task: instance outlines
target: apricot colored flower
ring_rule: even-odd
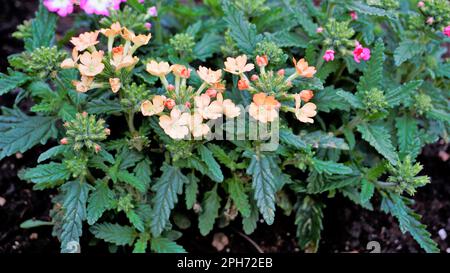
[[[73,1],[71,0],[44,0],[43,3],[46,8],[50,11],[52,12],[56,12],[59,16],[64,17],[72,13],[74,8]]]
[[[249,88],[249,84],[248,80],[244,79],[240,79],[237,84],[239,90],[247,90]]]
[[[198,74],[201,79],[205,82],[211,85],[215,84],[220,82],[222,75],[222,70],[219,70],[221,69],[215,71],[209,68],[203,67],[204,66],[199,66],[199,68],[197,71]]]
[[[119,78],[110,78],[109,81],[111,88],[112,92],[115,93],[116,93],[120,90],[121,86],[121,82]]]
[[[153,60],[148,63],[146,67],[146,71],[152,75],[159,77],[165,76],[171,72],[171,68],[168,62],[159,62],[159,63]]]
[[[232,74],[239,75],[243,73],[248,72],[254,69],[254,64],[247,64],[247,57],[246,55],[242,55],[235,58],[228,57],[226,61],[224,62],[225,68],[224,70]]]
[[[76,67],[79,57],[77,48],[73,48],[72,53],[72,58],[68,58],[63,61],[60,66],[60,67],[64,69],[68,69]]]
[[[182,113],[181,111],[176,108],[171,110],[170,116],[164,115],[159,118],[159,124],[165,132],[169,136],[174,139],[181,139],[185,137],[185,136],[189,134],[189,128],[188,126],[190,122],[190,114],[186,113]]]
[[[218,95],[217,93],[217,98],[213,103],[212,101],[211,105],[215,104],[219,104],[221,105],[223,114],[228,118],[234,118],[240,115],[240,108],[235,105],[230,99],[227,99],[223,100],[223,97],[221,93],[219,93]]]
[[[149,42],[152,36],[151,33],[147,35],[141,34],[134,36],[131,41],[133,42],[136,47],[139,47],[143,45],[147,45]]]
[[[100,32],[107,37],[114,37],[120,34],[122,30],[122,28],[119,22],[115,22],[117,23],[113,23],[110,28],[106,29],[101,29]]]
[[[186,78],[186,79],[190,77],[191,69],[190,69],[183,65],[177,64],[175,64],[171,66],[171,69],[174,75],[179,77]]]
[[[302,101],[307,102],[311,100],[314,96],[314,94],[312,90],[302,90],[299,94]]]
[[[308,62],[307,62],[302,58],[297,62],[294,57],[293,60],[296,70],[297,74],[303,77],[308,78],[312,78],[316,72],[316,70],[314,66],[309,66]]]
[[[81,77],[81,81],[73,81],[72,83],[75,87],[77,92],[85,93],[85,92],[89,91],[92,87],[94,79],[94,77],[82,76]]]
[[[141,111],[144,116],[152,116],[161,113],[164,109],[165,105],[166,97],[158,95],[157,95],[153,97],[152,101],[147,100],[141,103]]]
[[[103,70],[105,66],[102,62],[103,56],[104,55],[103,51],[96,51],[92,53],[86,52],[84,52],[80,57],[80,63],[78,67],[78,68],[80,72],[83,76],[90,76],[92,77],[97,75],[101,73]]]
[[[124,50],[122,46],[117,47],[113,48],[112,53],[112,59],[110,60],[110,64],[114,66],[116,71],[117,71],[123,68],[130,67],[134,66],[139,60],[139,58],[131,56],[130,54],[124,55]]]
[[[256,62],[259,67],[264,67],[268,65],[268,57],[265,55],[261,56],[257,55],[259,56],[256,56]]]
[[[317,112],[316,113],[317,106],[313,103],[309,102],[304,105],[300,108],[301,101],[300,94],[296,94],[295,97],[295,115],[298,120],[305,123],[314,123],[314,121],[312,117],[316,116]]]
[[[280,103],[272,96],[268,96],[264,93],[258,93],[253,96],[253,101],[249,107],[249,114],[255,119],[263,123],[271,122],[275,120],[278,116],[278,108],[280,107]]]
[[[211,103],[211,97],[206,94],[202,94],[199,96],[194,97],[194,101],[196,110],[204,119],[215,119],[219,118],[222,114],[222,105],[220,104],[215,103]]]
[[[99,43],[98,38],[99,31],[94,31],[92,32],[86,32],[81,34],[77,37],[72,37],[70,41],[75,47],[78,51],[83,51],[92,46],[94,46]]]
[[[210,130],[209,126],[208,125],[203,123],[203,117],[198,113],[192,113],[194,114],[190,115],[189,120],[188,127],[193,137],[200,137],[208,134]]]

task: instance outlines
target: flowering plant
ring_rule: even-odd
[[[184,234],[177,232],[197,223],[200,234],[205,236],[218,226],[241,225],[245,233],[250,234],[259,226],[273,224],[280,212],[295,218],[292,224],[297,226],[297,244],[305,251],[317,252],[327,200],[339,193],[368,210],[380,209],[395,216],[403,232],[409,232],[426,252],[440,251],[420,219],[409,206],[416,189],[430,182],[428,177],[420,175],[422,167],[416,159],[423,146],[438,140],[448,141],[449,110],[448,97],[450,71],[442,44],[449,41],[449,6],[446,0],[412,1],[383,0],[373,1],[313,1],[206,1],[199,3],[166,5],[134,0],[44,0],[34,19],[20,26],[14,36],[24,40],[25,52],[9,56],[9,73],[0,75],[0,96],[9,92],[17,94],[14,105],[2,107],[0,119],[0,158],[27,151],[37,145],[48,143],[47,150],[39,155],[38,165],[21,171],[20,178],[33,183],[36,190],[57,188],[50,223],[29,221],[27,226],[51,224],[64,252],[70,252],[73,243],[78,244],[81,236],[94,237],[134,252],[185,252],[185,248],[176,241]],[[70,14],[93,28],[58,42],[55,34],[58,17]],[[73,12],[77,5],[89,15]]]

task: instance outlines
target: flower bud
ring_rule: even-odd
[[[268,65],[268,59],[266,55],[261,56],[257,55],[259,56],[256,56],[256,62],[259,67],[264,67]]]
[[[96,153],[97,153],[101,150],[101,146],[97,144],[95,144],[94,147]]]
[[[355,11],[351,11],[350,14],[351,19],[353,20],[357,20],[358,18],[358,16],[356,12]]]
[[[105,128],[105,130],[104,130],[106,135],[108,135],[108,137],[111,133],[111,130],[109,128]]]
[[[175,90],[175,86],[171,84],[169,84],[167,88],[168,91],[174,91]]]
[[[217,90],[210,88],[211,89],[207,89],[205,93],[207,95],[211,98],[215,98],[217,94]]]
[[[249,84],[247,80],[243,79],[240,79],[238,82],[238,89],[242,91],[243,90],[247,90],[249,88]]]
[[[156,17],[158,16],[158,12],[156,7],[154,6],[150,7],[148,10],[148,14],[152,17]]]
[[[319,27],[316,29],[316,33],[322,33],[323,32],[323,28],[321,27]]]
[[[300,93],[300,98],[305,102],[307,102],[311,100],[314,96],[314,95],[313,91],[309,90],[302,90]]]
[[[259,76],[255,74],[251,76],[251,81],[257,81],[259,78]]]
[[[150,31],[152,27],[152,24],[150,22],[146,22],[144,25],[146,29]]]
[[[186,102],[185,105],[188,109],[189,108],[191,107],[191,103],[190,102]]]
[[[285,74],[285,70],[283,69],[281,69],[277,71],[277,75],[282,76],[286,75]]]
[[[425,6],[425,3],[423,1],[419,1],[417,5],[418,8],[421,8]]]
[[[434,22],[434,18],[432,17],[428,17],[426,21],[426,22],[428,25],[432,25]]]
[[[171,110],[176,104],[174,100],[172,99],[167,99],[164,104],[167,109]]]
[[[66,138],[62,138],[60,141],[61,145],[67,145],[68,143],[68,139]]]
[[[82,115],[85,119],[88,115],[88,114],[85,110],[83,113],[82,111]]]

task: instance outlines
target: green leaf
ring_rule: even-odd
[[[39,190],[50,188],[57,186],[61,181],[65,181],[70,177],[70,173],[64,164],[52,162],[51,163],[42,165],[38,165],[37,167],[28,169],[19,175],[21,179],[30,181],[35,183],[34,189]]]
[[[333,174],[350,174],[354,171],[349,167],[348,167],[341,163],[337,163],[332,161],[324,161],[314,158],[313,157],[312,161],[314,169],[320,174],[325,173],[330,175]]]
[[[361,192],[360,196],[362,204],[363,203],[368,203],[372,197],[374,193],[375,188],[374,184],[370,182],[366,179],[362,179],[361,183]]]
[[[206,146],[202,145],[198,147],[198,149],[203,162],[205,162],[209,170],[208,172],[208,176],[213,180],[216,182],[222,182],[224,178],[221,170],[220,166],[215,159],[214,160],[213,154]]]
[[[426,52],[426,45],[422,43],[416,41],[410,40],[404,40],[399,43],[399,46],[395,49],[394,53],[394,57],[395,65],[399,66],[404,62],[408,60],[417,55],[419,55],[425,52]]]
[[[141,13],[146,13],[146,9],[144,5],[142,4],[137,0],[128,0],[127,3],[128,4],[134,8],[135,10]]]
[[[353,186],[359,184],[360,179],[360,175],[332,175],[320,174],[316,171],[312,171],[307,179],[307,183],[306,191],[302,187],[296,190],[296,192],[306,192],[312,194],[316,194],[343,188],[351,185]],[[293,189],[298,186],[304,186],[297,183],[293,185]]]
[[[411,103],[412,99],[413,92],[415,91],[422,85],[423,81],[422,80],[418,80],[416,81],[411,81],[400,86],[394,89],[387,89],[386,92],[386,100],[391,107],[397,106],[401,103],[406,106],[407,106]]]
[[[347,143],[341,138],[335,137],[333,133],[329,133],[322,131],[315,131],[306,134],[302,136],[305,142],[315,148],[330,149],[349,150],[349,147]]]
[[[249,217],[251,213],[251,210],[249,201],[248,196],[245,190],[243,182],[236,178],[232,178],[228,180],[227,179],[228,189],[231,198],[236,206],[236,207],[241,213],[243,217]]]
[[[117,174],[117,179],[132,186],[142,193],[145,193],[147,189],[147,182],[146,184],[144,180],[139,179],[135,176],[126,171],[119,171]]]
[[[293,47],[306,48],[308,44],[308,43],[304,38],[299,35],[295,33],[292,33],[287,30],[283,30],[273,33],[265,33],[267,39],[277,44],[277,46],[282,47]]]
[[[29,80],[29,78],[26,74],[19,72],[14,72],[10,75],[6,75],[2,73],[0,73],[0,95],[1,95],[5,94],[14,89],[20,86]]]
[[[361,1],[349,1],[349,3],[347,9],[355,11],[359,13],[368,15],[377,16],[387,17],[391,19],[393,19],[396,17],[394,13],[377,7],[367,5]]]
[[[145,159],[138,163],[134,169],[134,172],[137,178],[142,181],[147,185],[149,185],[151,181],[151,177],[152,173],[151,168],[150,169],[151,162],[149,159]]]
[[[359,92],[365,91],[369,91],[374,88],[379,88],[383,80],[383,73],[384,51],[384,45],[381,39],[376,42],[376,43],[374,48],[372,52],[370,60],[367,62],[367,66],[363,74],[360,78],[357,88]]]
[[[62,230],[60,235],[61,247],[61,252],[66,252],[70,251],[71,242],[79,243],[79,239],[82,234],[82,223],[86,217],[86,203],[88,198],[88,194],[91,187],[86,182],[78,181],[71,181],[64,184],[61,188],[64,193],[64,198],[62,207],[64,214],[62,221]]]
[[[395,124],[397,131],[398,146],[399,150],[399,156],[402,160],[405,156],[410,155],[412,159],[416,158],[420,151],[421,147],[420,139],[417,120],[410,116],[406,116],[399,117],[395,119],[396,123]]]
[[[258,208],[254,201],[255,200],[250,200],[250,204],[251,210],[250,215],[247,217],[243,217],[242,221],[243,227],[243,229],[246,234],[250,234],[254,232],[254,231],[257,227],[257,225],[259,218],[259,213]]]
[[[151,248],[153,252],[160,253],[186,253],[186,251],[183,247],[172,241],[167,238],[162,237],[159,237],[151,239]]]
[[[53,225],[53,223],[48,221],[44,221],[38,220],[30,219],[25,221],[20,224],[20,228],[25,229],[26,229],[43,226],[49,226]]]
[[[287,3],[287,8],[293,15],[298,24],[302,26],[302,28],[310,37],[314,37],[317,36],[316,29],[317,31],[318,26],[317,24],[313,22],[306,11],[299,5],[294,5]],[[285,3],[287,2],[286,0]]]
[[[427,117],[445,122],[450,123],[450,113],[447,111],[439,109],[433,108],[427,113]]]
[[[136,232],[132,227],[128,226],[123,226],[118,224],[108,223],[100,223],[102,224],[97,224],[91,227],[90,230],[91,232],[96,238],[101,239],[109,243],[112,243],[120,246],[127,245],[132,245],[137,236]]]
[[[316,252],[318,248],[321,235],[321,231],[323,228],[322,220],[323,218],[323,212],[324,204],[317,201],[306,195],[303,199],[298,201],[298,206],[295,221],[296,226],[297,224],[297,237],[299,245],[302,249],[306,249],[311,252]]]
[[[197,200],[198,188],[198,182],[200,182],[200,180],[192,173],[191,173],[187,176],[189,181],[187,185],[186,183],[185,190],[185,200],[187,209],[192,209]]]
[[[368,142],[372,146],[382,155],[393,165],[397,165],[396,164],[398,157],[393,146],[391,142],[391,136],[389,132],[385,126],[381,124],[371,124],[365,123],[357,125],[357,130],[362,134],[362,138]]]
[[[257,205],[263,217],[267,224],[271,225],[273,223],[275,215],[275,210],[276,178],[272,172],[271,163],[267,156],[262,154],[258,156],[253,154],[250,164],[247,170],[247,174],[252,175],[252,187],[254,191],[254,197],[257,203]]]
[[[1,134],[0,143],[0,160],[7,156],[20,152],[23,153],[37,144],[45,144],[49,138],[55,138],[57,135],[57,131],[54,125],[55,120],[53,117],[27,116],[18,110],[11,110],[3,107],[3,113],[8,113],[11,115],[4,116],[0,116],[0,130]]]
[[[199,225],[200,233],[205,236],[212,230],[214,226],[215,220],[218,216],[220,205],[221,198],[219,196],[217,192],[217,183],[211,191],[206,192],[202,204],[202,211],[199,217]]]
[[[227,23],[230,30],[230,34],[233,39],[236,43],[240,50],[247,55],[252,56],[256,47],[256,44],[262,40],[262,35],[257,34],[256,26],[249,23],[242,12],[238,10],[228,1],[224,1],[222,6],[225,16],[224,18]]]
[[[161,167],[162,175],[151,189],[156,192],[156,193],[153,199],[153,209],[152,214],[153,216],[151,226],[151,230],[154,236],[159,236],[166,226],[169,221],[170,214],[178,200],[177,194],[182,194],[183,184],[184,184],[189,182],[186,176],[183,175],[179,168],[165,164]]]
[[[128,210],[127,212],[126,210],[126,215],[130,222],[138,231],[143,232],[145,228],[143,219],[133,210]]]
[[[133,253],[146,253],[146,250],[148,246],[148,242],[150,238],[151,237],[147,234],[144,233],[140,235],[140,237],[136,241],[134,245]]]
[[[50,47],[53,43],[56,31],[56,22],[57,18],[56,14],[49,12],[41,3],[37,12],[36,13],[36,18],[32,20],[30,33],[33,35],[29,38],[25,39],[25,47],[27,51],[33,51],[33,49],[41,47]]]
[[[61,145],[57,145],[59,146],[55,146],[40,154],[38,158],[37,162],[40,163],[49,159],[54,158],[54,157],[63,153],[67,150],[67,146]]]
[[[115,200],[113,192],[110,189],[107,181],[98,181],[93,192],[89,195],[87,210],[87,220],[89,225],[95,224],[105,211],[112,208]]]
[[[236,166],[236,163],[234,159],[230,157],[230,155],[224,150],[219,146],[214,144],[209,143],[208,146],[209,150],[213,153],[214,157],[217,158],[218,161],[223,164],[230,169],[234,170]]]
[[[356,109],[360,109],[364,107],[363,103],[360,98],[353,94],[349,92],[339,89],[338,91],[337,89],[336,95],[343,99],[344,100],[354,108]]]
[[[328,86],[321,90],[315,93],[313,101],[317,106],[317,110],[327,113],[335,109],[343,111],[350,111],[350,106],[346,98],[345,98],[336,94],[339,91],[346,92],[341,89],[335,89],[331,86]]]
[[[438,253],[439,249],[437,243],[431,239],[431,234],[426,230],[426,226],[420,222],[421,216],[414,212],[408,205],[411,205],[414,201],[393,193],[387,193],[383,195],[381,207],[384,212],[390,213],[397,218],[400,224],[400,228],[403,233],[409,232],[412,236],[427,253]]]
[[[293,134],[291,130],[282,128],[279,132],[280,135],[279,135],[281,142],[288,144],[288,145],[300,150],[306,149],[308,147],[306,143],[302,140],[300,136]]]
[[[91,114],[112,114],[119,113],[123,110],[119,102],[115,100],[101,99],[95,99],[97,100],[92,100],[87,103],[86,108],[87,106],[86,111]]]
[[[221,36],[215,33],[208,33],[203,36],[203,37],[196,45],[195,44],[194,53],[197,59],[204,61],[215,53],[216,53],[221,50],[220,49],[220,45],[223,44],[223,40]]]

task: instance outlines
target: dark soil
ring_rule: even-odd
[[[22,229],[18,226],[27,219],[49,220],[49,211],[51,207],[51,191],[33,191],[31,185],[17,179],[17,171],[26,166],[34,166],[38,155],[47,148],[41,147],[0,161],[0,197],[5,199],[5,204],[0,207],[0,253],[58,253],[60,244],[51,234],[51,227],[43,227],[32,229]],[[369,241],[379,241],[382,252],[423,252],[409,234],[402,234],[395,219],[379,211],[367,211],[339,195],[326,201],[324,228],[319,250],[323,252],[367,252],[366,246]],[[214,230],[211,234],[205,237],[200,236],[195,222],[190,229],[183,231],[184,236],[178,241],[190,252],[197,253],[217,252],[212,243],[214,234],[221,232],[228,236],[229,242],[223,251],[237,253],[255,253],[261,250],[265,252],[299,252],[295,239],[294,216],[287,217],[279,213],[273,226],[260,223],[256,231],[248,237],[240,233],[241,227],[240,221],[236,221],[226,228]],[[443,252],[450,251],[450,237],[443,241],[438,234],[440,228],[450,232],[450,184],[448,180],[448,172],[450,161],[444,162],[438,155],[439,151],[450,152],[447,146],[442,144],[435,144],[426,147],[418,160],[424,165],[423,173],[432,177],[432,183],[420,189],[415,197],[415,210],[423,216],[423,221]],[[17,26],[24,19],[31,17],[30,11],[36,10],[36,1],[24,1],[0,0],[1,11],[0,16],[0,71],[3,72],[7,66],[6,56],[21,51],[22,45],[10,36]],[[103,252],[108,250],[104,242],[93,246],[89,246],[89,233],[86,229],[82,244],[84,252]],[[0,105],[10,106],[13,99],[13,95],[7,95],[0,98]]]

